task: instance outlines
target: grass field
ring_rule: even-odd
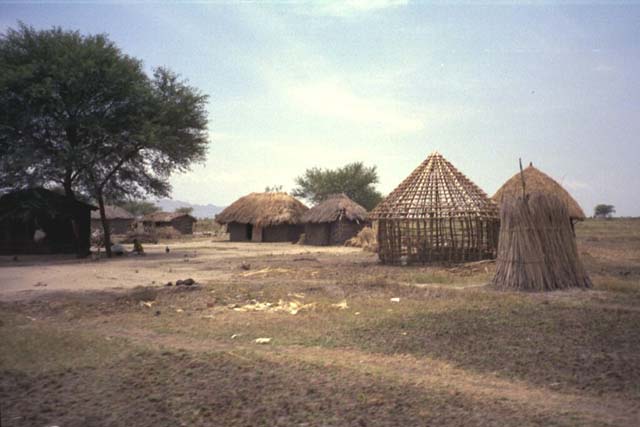
[[[495,266],[489,262],[447,267],[388,267],[377,264],[375,255],[340,248],[305,254],[267,252],[214,250],[223,258],[206,258],[213,250],[198,242],[198,259],[180,263],[180,274],[193,276],[201,285],[191,288],[157,286],[115,290],[55,291],[7,297],[0,304],[0,406],[1,426],[472,426],[640,426],[640,219],[604,221],[587,220],[577,226],[578,248],[593,280],[594,290],[542,294],[498,292],[487,286]],[[271,338],[267,344],[256,344],[257,338]],[[27,268],[39,268],[35,260]],[[79,268],[94,268],[89,262]]]

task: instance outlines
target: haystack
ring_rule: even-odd
[[[496,288],[507,290],[544,291],[576,287],[581,288],[591,288],[591,282],[579,258],[575,238],[569,218],[569,212],[565,200],[547,192],[534,192],[522,197],[504,197],[500,209],[501,225],[495,276],[492,282]]]
[[[305,243],[312,245],[341,245],[354,236],[363,228],[367,220],[368,215],[366,209],[352,200],[344,194],[335,194],[329,196],[323,201],[306,212],[302,217],[302,221],[305,225]]]
[[[301,217],[308,209],[304,204],[286,193],[278,192],[268,192],[264,193],[252,193],[237,200],[216,216],[216,222],[227,226],[231,241],[281,242],[285,241],[296,242],[305,228],[301,223]]]
[[[569,217],[574,221],[580,221],[585,219],[585,215],[582,209],[574,198],[557,182],[531,164],[521,172],[516,173],[512,178],[505,182],[492,198],[499,206],[504,198],[514,198],[522,195],[522,181],[524,178],[526,193],[544,193],[554,195],[566,205]]]
[[[497,205],[479,188],[442,156],[437,152],[432,154],[420,165],[385,199],[371,212],[369,219],[378,221],[378,252],[382,263],[393,264],[427,263],[440,261],[459,262],[491,258],[495,257],[499,219]]]

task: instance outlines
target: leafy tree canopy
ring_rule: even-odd
[[[361,162],[355,162],[336,169],[327,169],[313,168],[306,170],[304,174],[296,179],[297,186],[293,191],[294,196],[307,199],[315,203],[319,203],[331,194],[344,193],[353,200],[369,210],[373,209],[382,199],[381,193],[375,189],[375,185],[378,181],[376,166],[368,167]]]
[[[615,208],[613,205],[603,204],[599,204],[595,206],[594,211],[594,217],[599,218],[610,218],[616,211],[615,212]]]
[[[192,162],[204,160],[207,142],[206,96],[189,86],[169,70],[158,68],[151,77],[144,73],[141,62],[123,53],[104,35],[87,36],[57,28],[42,31],[20,24],[17,30],[11,29],[0,36],[0,188],[19,188],[31,186],[61,186],[69,197],[78,193],[88,195],[99,203],[105,231],[105,244],[109,252],[109,232],[104,213],[104,200],[120,200],[151,195],[159,197],[168,195],[170,191],[169,177],[174,171],[186,171]]]

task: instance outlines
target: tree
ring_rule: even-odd
[[[124,54],[104,35],[86,36],[57,28],[40,32],[21,24],[17,30],[10,29],[0,39],[0,187],[18,188],[37,185],[47,186],[61,185],[68,197],[75,198],[77,193],[88,195],[98,203],[103,223],[106,251],[110,255],[109,229],[104,210],[104,201],[141,197],[145,195],[166,196],[170,193],[169,177],[174,171],[186,171],[192,162],[204,159],[206,148],[206,97],[167,70],[159,67],[151,78],[145,74],[139,61]]]
[[[190,207],[186,206],[184,207],[180,207],[175,209],[174,212],[177,213],[187,215],[191,215],[193,211],[193,207]]]
[[[129,201],[117,202],[116,205],[121,207],[135,216],[140,217],[152,213],[157,212],[161,210],[161,208],[151,202],[144,201],[130,200]]]
[[[297,187],[292,191],[293,196],[305,198],[315,203],[319,203],[332,193],[344,193],[353,200],[369,210],[373,209],[382,199],[382,194],[375,189],[374,184],[378,183],[377,171],[375,166],[367,167],[361,162],[355,162],[336,169],[325,169],[315,168],[307,169],[304,174],[296,179]]]
[[[283,186],[281,185],[275,185],[271,186],[266,186],[264,191],[267,192],[282,192],[283,190]]]
[[[594,217],[597,218],[611,218],[612,214],[616,212],[614,206],[612,205],[603,204],[599,204],[595,206],[594,211]]]

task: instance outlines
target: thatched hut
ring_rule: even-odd
[[[525,191],[530,194],[535,193],[544,193],[553,195],[560,199],[566,206],[568,214],[572,222],[585,220],[585,215],[582,209],[575,199],[557,182],[531,164],[521,172],[517,173],[502,185],[492,198],[499,206],[505,198],[515,198],[523,195],[523,178],[525,183]]]
[[[352,200],[344,194],[335,194],[327,197],[326,199],[310,209],[302,216],[302,221],[305,225],[305,243],[312,245],[341,245],[354,236],[363,228],[366,223],[368,215],[366,209]]]
[[[90,248],[90,214],[96,207],[42,188],[36,188],[11,192],[0,197],[0,254],[76,253],[81,256],[89,254]]]
[[[153,212],[155,213],[148,214],[143,217],[144,228],[148,230],[153,230],[156,232],[162,232],[163,229],[174,230],[180,234],[187,235],[193,234],[193,224],[198,221],[192,216],[188,214],[176,212],[171,213],[167,212]]]
[[[497,205],[477,186],[458,170],[439,153],[434,152],[421,164],[387,197],[371,212],[369,218],[378,221],[378,251],[380,260],[386,264],[398,264],[425,263],[443,261],[448,262],[460,262],[494,258],[496,253],[499,222]]]
[[[308,209],[304,204],[286,193],[278,192],[267,192],[263,193],[252,193],[239,199],[226,208],[216,216],[216,222],[227,226],[231,241],[278,242],[293,242],[298,240],[304,229],[301,223],[301,217]]]
[[[130,230],[135,219],[134,215],[133,215],[124,209],[118,206],[106,205],[105,210],[106,218],[109,223],[110,230],[112,234],[125,234]],[[99,211],[95,211],[91,213],[91,226],[92,230],[103,230],[103,228]]]
[[[544,291],[574,287],[583,288],[591,288],[591,282],[579,258],[575,239],[569,218],[570,213],[565,200],[550,192],[534,192],[522,197],[503,197],[500,209],[501,225],[495,276],[492,283],[499,289],[511,290]]]

